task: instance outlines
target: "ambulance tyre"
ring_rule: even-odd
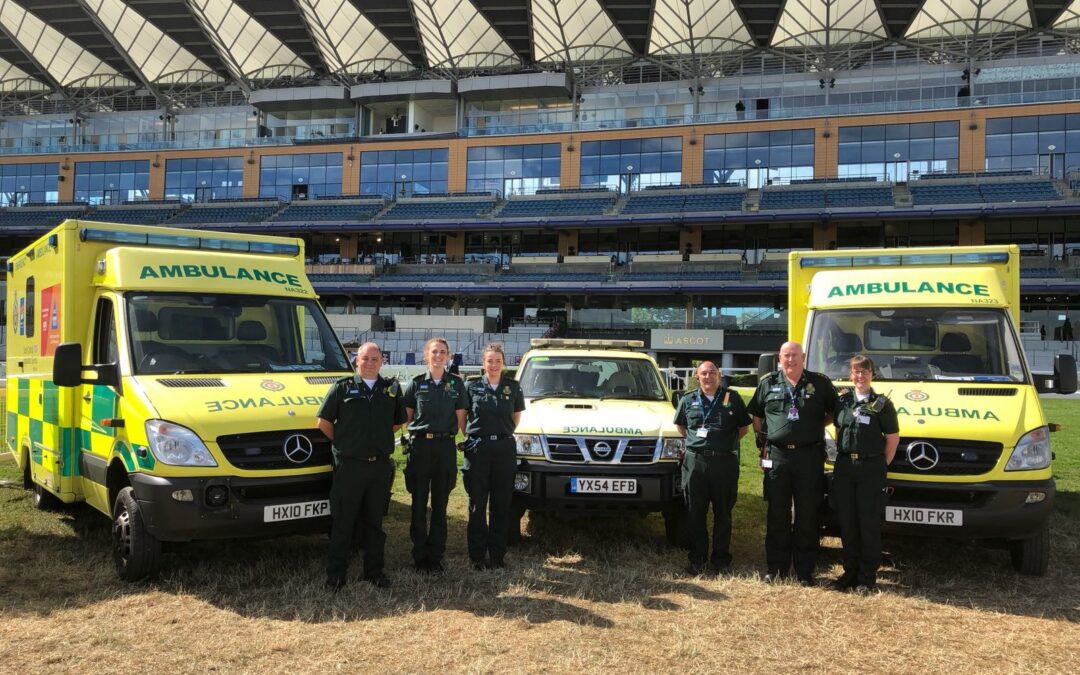
[[[667,508],[662,512],[665,528],[665,536],[667,544],[674,547],[689,549],[688,513],[685,507],[681,502]]]
[[[59,499],[40,484],[34,483],[32,487],[32,505],[35,509],[46,511],[53,510],[59,507],[62,503]]]
[[[1012,565],[1014,569],[1022,574],[1033,576],[1044,576],[1048,568],[1050,543],[1049,524],[1045,522],[1032,537],[1019,540],[1014,540],[1009,542]]]
[[[161,563],[162,548],[161,543],[147,531],[133,488],[125,487],[118,493],[113,510],[113,554],[118,576],[124,581],[134,581],[153,576]]]

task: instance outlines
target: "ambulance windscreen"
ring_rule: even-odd
[[[349,364],[332,329],[315,302],[278,297],[195,293],[129,293],[125,299],[133,372],[141,375],[207,373],[338,372],[351,370]]]
[[[1030,380],[1009,315],[1003,310],[923,307],[908,309],[853,309],[816,311],[812,318],[809,338],[805,347],[808,369],[824,373],[833,379],[848,380],[850,357],[860,354],[870,357],[875,364],[875,380],[928,381],[950,380],[988,382],[1024,383]]]

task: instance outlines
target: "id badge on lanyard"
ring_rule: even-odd
[[[790,421],[798,421],[800,417],[798,408],[797,407],[797,386],[793,389],[786,381],[785,383],[791,396],[791,404],[787,412],[787,419]]]

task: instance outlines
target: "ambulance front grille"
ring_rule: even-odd
[[[227,460],[234,466],[241,469],[260,470],[272,470],[305,468],[330,465],[332,452],[331,442],[317,430],[309,429],[290,430],[224,435],[217,438],[218,445]],[[309,457],[306,452],[308,447],[312,449]],[[286,453],[286,449],[292,456],[292,460]],[[299,436],[305,437],[306,443]]]
[[[180,388],[222,387],[226,386],[224,382],[221,378],[164,378],[157,380],[160,384],[167,387]]]
[[[949,439],[917,438],[902,438],[893,461],[889,466],[889,473],[896,473],[922,475],[978,475],[991,471],[999,460],[1004,446],[1000,443]],[[937,462],[930,469],[920,470],[919,465],[928,466],[936,452]],[[925,445],[916,445],[908,450],[913,443]],[[925,444],[929,444],[933,449],[928,448]],[[913,467],[912,459],[916,460]]]
[[[312,384],[331,384],[337,381],[340,378],[336,376],[309,376],[305,378],[307,383]]]
[[[583,437],[579,436],[548,436],[547,441],[548,458],[553,462],[582,463],[642,464],[656,461],[658,441],[654,438]]]

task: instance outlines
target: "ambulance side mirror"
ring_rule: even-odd
[[[54,354],[53,373],[53,381],[57,386],[68,387],[79,386],[82,382],[82,345],[78,343],[65,343],[57,346]]]
[[[773,353],[759,355],[758,366],[758,377],[759,379],[771,374],[777,370],[777,355]]]
[[[86,366],[85,370],[95,370],[98,376],[93,379],[85,379],[82,374],[84,369],[82,365],[82,345],[78,343],[65,343],[58,346],[54,354],[53,375],[53,381],[57,386],[68,387],[74,387],[84,383],[90,383],[116,387],[120,385],[118,368],[116,364],[96,364],[92,366]]]
[[[1071,394],[1077,391],[1078,383],[1076,363],[1074,357],[1070,354],[1056,354],[1054,361],[1054,380],[1057,384],[1058,393],[1063,394]]]

